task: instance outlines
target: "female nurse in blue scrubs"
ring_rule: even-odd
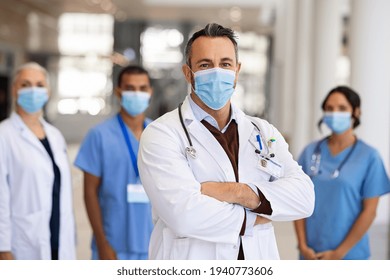
[[[333,89],[329,92],[322,104],[324,115],[318,126],[324,122],[332,131],[331,135],[319,141],[309,144],[304,150],[299,159],[300,164],[305,172],[310,175],[315,187],[316,200],[313,215],[306,219],[295,221],[295,229],[297,234],[300,259],[369,259],[370,255],[369,240],[367,232],[375,217],[378,203],[380,196],[390,192],[390,182],[379,153],[375,149],[356,137],[353,130],[359,125],[360,107],[360,99],[358,93],[347,87],[341,86]]]

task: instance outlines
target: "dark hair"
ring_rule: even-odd
[[[138,75],[143,74],[147,75],[150,83],[150,77],[148,71],[143,68],[143,67],[135,65],[125,66],[120,72],[117,81],[117,86],[120,87],[122,80],[122,79],[125,74],[130,75]]]
[[[341,94],[344,95],[347,100],[352,107],[352,117],[354,120],[353,124],[353,128],[355,128],[360,124],[360,120],[359,117],[354,115],[356,108],[360,108],[361,102],[360,98],[357,92],[356,92],[352,89],[346,86],[339,86],[330,90],[329,92],[322,103],[321,107],[324,112],[325,110],[325,106],[327,101],[332,94],[336,93],[336,92]],[[323,120],[321,119],[318,124],[319,129],[321,125],[323,121]]]
[[[226,28],[216,23],[209,23],[202,29],[194,33],[187,43],[185,50],[186,64],[191,67],[190,62],[192,46],[193,42],[198,38],[202,36],[211,37],[226,37],[231,40],[234,46],[236,59],[238,62],[238,48],[236,39],[237,37],[232,29],[228,28]]]

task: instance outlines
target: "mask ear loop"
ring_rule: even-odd
[[[322,126],[324,117],[320,117],[322,118],[318,121],[317,125],[318,129],[322,135],[322,132],[323,134],[321,127]]]
[[[192,90],[196,95],[195,86],[195,79],[194,75],[195,77],[195,71],[194,73],[188,64],[187,65],[188,69],[190,70],[192,74],[191,78],[191,82],[190,85]]]

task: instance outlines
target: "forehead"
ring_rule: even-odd
[[[191,59],[192,61],[203,58],[212,58],[219,57],[217,58],[227,57],[233,59],[235,58],[235,49],[232,41],[227,37],[211,37],[201,36],[194,41],[192,45],[191,52]]]
[[[328,104],[349,104],[347,105],[351,106],[347,98],[342,93],[338,92],[333,92],[328,98],[326,102],[326,106]]]
[[[35,81],[46,82],[46,78],[45,73],[37,69],[27,68],[25,69],[23,69],[17,74],[16,79],[17,83],[19,81]]]
[[[148,75],[144,74],[134,74],[124,73],[121,79],[121,85],[131,84],[132,85],[146,85],[144,84],[150,85],[150,81],[149,80]]]

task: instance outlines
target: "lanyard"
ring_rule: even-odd
[[[119,113],[117,116],[117,118],[119,123],[122,131],[123,137],[124,135],[125,140],[129,153],[135,173],[137,178],[139,177],[139,173],[137,163],[137,158],[132,148],[129,135],[127,131],[126,126],[121,117]],[[145,127],[145,122],[144,124],[144,129]]]

